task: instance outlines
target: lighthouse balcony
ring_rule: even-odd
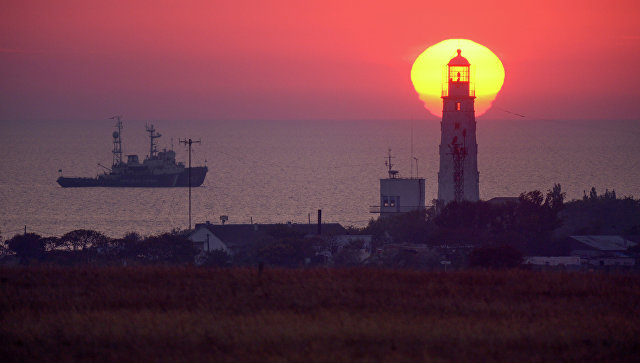
[[[457,97],[475,97],[475,88],[473,83],[466,82],[466,83],[451,82],[449,83],[444,83],[442,88],[441,97],[450,97],[448,96]]]

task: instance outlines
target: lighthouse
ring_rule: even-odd
[[[458,48],[457,55],[448,62],[443,68],[442,93],[443,107],[441,127],[441,140],[439,148],[440,162],[438,177],[438,201],[442,206],[454,201],[479,201],[479,174],[477,166],[477,154],[476,127],[474,103],[475,97],[472,68],[468,60],[461,55],[462,51]]]

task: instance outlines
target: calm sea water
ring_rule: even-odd
[[[313,222],[317,209],[323,209],[323,220],[348,225],[365,225],[371,217],[369,206],[378,204],[379,178],[387,176],[384,161],[389,147],[395,157],[394,161],[403,176],[411,176],[412,133],[414,156],[418,158],[418,174],[426,179],[426,198],[428,202],[437,196],[439,121],[282,122],[247,121],[243,122],[154,122],[156,129],[163,135],[158,144],[170,148],[172,139],[179,160],[187,161],[187,149],[178,143],[178,138],[190,137],[202,140],[202,144],[194,146],[193,165],[208,165],[209,172],[202,187],[193,189],[193,223],[209,220],[218,224],[220,215],[229,215],[229,223],[275,223],[282,222],[307,223],[309,212]],[[187,188],[148,189],[138,188],[62,188],[57,185],[58,169],[62,169],[65,176],[94,176],[101,171],[97,164],[110,165],[112,120],[81,122],[0,122],[0,156],[0,233],[5,239],[24,229],[46,235],[59,235],[76,228],[88,228],[102,231],[111,236],[120,236],[129,231],[146,234],[188,227]],[[570,199],[579,198],[594,185],[598,190],[615,189],[618,195],[640,195],[640,123],[631,121],[495,121],[479,119],[478,125],[480,193],[483,200],[498,196],[514,196],[533,189],[547,190],[555,183],[560,183]],[[139,154],[142,158],[148,151],[148,141],[143,122],[126,120],[123,138],[125,154]]]

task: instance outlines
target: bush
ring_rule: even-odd
[[[31,259],[41,259],[45,252],[45,243],[41,236],[33,233],[26,233],[28,234],[17,235],[10,239],[7,243],[8,248],[15,253],[20,259],[22,264],[28,264]]]

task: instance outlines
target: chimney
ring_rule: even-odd
[[[322,223],[322,210],[320,209],[318,209],[318,215],[317,234],[320,235],[321,235]]]

